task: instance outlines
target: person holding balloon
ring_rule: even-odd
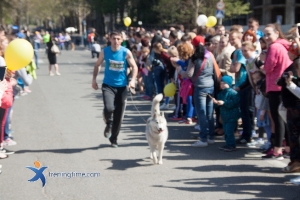
[[[7,84],[6,80],[2,80],[4,81],[0,81],[0,106],[2,102],[3,101],[1,101],[5,91],[7,90]],[[2,141],[2,137],[0,134],[0,159],[4,159],[8,157],[4,152],[5,152],[4,149]],[[0,67],[5,67],[6,65],[4,58],[1,55],[0,57]]]
[[[54,54],[51,50],[52,46],[59,40],[54,36],[54,33],[51,33],[50,38],[50,40],[46,43],[48,50],[47,54],[48,53],[49,69],[49,74],[50,76],[54,76],[54,74],[52,72],[52,65],[54,65],[55,71],[57,76],[62,75],[59,72],[59,67],[57,63],[57,56],[55,52]]]
[[[6,140],[5,141],[4,134],[4,128],[8,111],[8,109],[12,106],[13,98],[13,93],[12,84],[10,83],[10,79],[12,74],[10,70],[7,69],[7,72],[4,79],[2,80],[0,85],[2,86],[4,84],[6,85],[0,89],[1,100],[0,113],[0,124],[1,122],[0,131],[0,151],[1,149],[0,155],[0,159],[3,159],[8,157],[9,156],[3,152],[7,152],[4,149],[4,145],[6,145],[11,142],[15,142],[10,139],[11,138],[6,138]],[[1,66],[0,67],[5,68],[6,66],[6,64],[2,56],[4,55],[0,55],[0,62]],[[3,47],[0,48],[3,49]]]
[[[12,80],[12,76],[14,75],[14,71],[19,70],[23,68],[31,62],[34,53],[32,45],[28,41],[24,39],[15,39],[8,44],[0,40],[1,48],[0,47],[1,56],[5,56],[5,62],[4,66],[7,66],[7,68],[5,76],[5,80],[7,84],[7,87],[1,99],[0,116],[1,127],[0,132],[0,142],[2,146],[5,141],[6,144],[12,143],[17,144],[9,138],[4,141],[4,128],[6,120],[8,108],[12,106],[13,101],[13,97]]]

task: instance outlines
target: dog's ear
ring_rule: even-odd
[[[164,112],[161,112],[161,116],[164,117]]]
[[[157,113],[155,112],[152,117],[153,119],[157,118]]]

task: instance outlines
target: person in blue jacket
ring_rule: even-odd
[[[220,113],[223,125],[223,127],[225,134],[225,138],[226,144],[218,149],[223,150],[227,152],[234,151],[236,150],[236,144],[235,140],[234,133],[237,127],[237,121],[240,117],[240,98],[238,92],[231,88],[232,86],[232,82],[233,80],[231,76],[223,76],[220,84],[221,90],[218,95],[217,100],[214,97],[213,100],[214,104],[220,106]]]

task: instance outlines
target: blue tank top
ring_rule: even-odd
[[[110,46],[104,48],[104,58],[106,63],[105,66],[104,78],[103,83],[114,87],[122,87],[127,86],[127,66],[126,57],[128,49],[124,47],[121,46],[119,50],[114,52],[115,51],[112,51]]]

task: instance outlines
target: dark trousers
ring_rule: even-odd
[[[297,161],[300,162],[300,120],[300,106],[296,106],[298,107],[288,108],[287,111],[287,123],[289,128],[290,138],[290,150],[291,148],[290,154],[290,158],[291,162]]]
[[[104,114],[106,121],[107,125],[112,125],[112,135],[110,139],[111,142],[117,141],[117,137],[119,133],[126,105],[127,99],[127,88],[125,87],[113,87],[106,84],[102,84],[102,90],[104,106]]]
[[[68,50],[69,50],[70,41],[65,41],[65,49]]]
[[[253,88],[249,87],[244,89],[239,93],[240,95],[240,105],[242,122],[243,132],[242,137],[243,139],[250,140],[252,135],[252,130],[254,130],[254,109],[253,104],[254,104],[252,96],[252,89]]]
[[[285,132],[285,127],[284,122],[280,116],[278,112],[278,108],[281,102],[281,92],[279,91],[280,92],[270,91],[272,92],[268,92],[268,94],[270,109],[271,115],[274,122],[275,128],[275,147],[282,147],[282,143]]]
[[[91,51],[92,57],[93,59],[95,56],[95,54],[98,59],[99,57],[99,52],[93,51]]]

